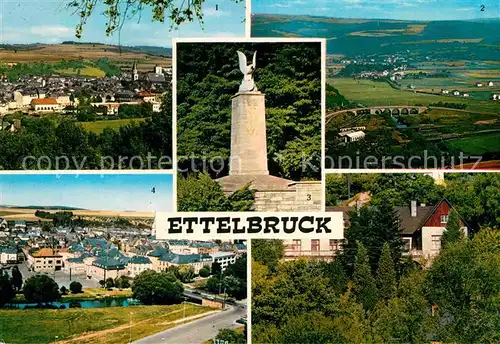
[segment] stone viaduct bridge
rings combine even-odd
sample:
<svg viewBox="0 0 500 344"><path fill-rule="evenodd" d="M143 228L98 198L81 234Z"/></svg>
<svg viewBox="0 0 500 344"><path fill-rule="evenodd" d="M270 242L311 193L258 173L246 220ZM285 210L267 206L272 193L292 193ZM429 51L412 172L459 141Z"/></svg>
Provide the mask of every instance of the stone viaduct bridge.
<svg viewBox="0 0 500 344"><path fill-rule="evenodd" d="M352 113L355 115L361 115L365 114L378 115L385 113L394 115L398 115L419 114L428 110L428 107L422 106L373 106L371 107L359 108L349 109L332 112L326 114L326 123L328 123L331 118L348 113Z"/></svg>

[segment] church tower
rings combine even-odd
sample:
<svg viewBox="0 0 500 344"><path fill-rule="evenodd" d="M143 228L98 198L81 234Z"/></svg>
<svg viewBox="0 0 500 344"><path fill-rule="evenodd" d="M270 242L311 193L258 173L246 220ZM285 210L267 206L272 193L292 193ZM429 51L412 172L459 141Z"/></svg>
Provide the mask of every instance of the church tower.
<svg viewBox="0 0 500 344"><path fill-rule="evenodd" d="M135 60L133 65L132 72L132 77L133 81L138 81L139 79L139 75L138 73L136 61Z"/></svg>

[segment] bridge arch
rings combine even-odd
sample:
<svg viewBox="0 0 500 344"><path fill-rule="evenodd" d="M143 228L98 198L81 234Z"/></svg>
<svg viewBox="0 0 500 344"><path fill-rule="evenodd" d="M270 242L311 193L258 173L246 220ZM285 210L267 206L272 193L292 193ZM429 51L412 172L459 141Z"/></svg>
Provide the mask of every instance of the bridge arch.
<svg viewBox="0 0 500 344"><path fill-rule="evenodd" d="M394 108L393 110L392 108L392 115L398 115L400 114L400 110L398 108Z"/></svg>
<svg viewBox="0 0 500 344"><path fill-rule="evenodd" d="M420 113L419 109L415 108L411 108L410 110L410 114L418 114Z"/></svg>
<svg viewBox="0 0 500 344"><path fill-rule="evenodd" d="M401 114L403 115L407 115L411 112L406 108L403 108L402 110L401 108Z"/></svg>

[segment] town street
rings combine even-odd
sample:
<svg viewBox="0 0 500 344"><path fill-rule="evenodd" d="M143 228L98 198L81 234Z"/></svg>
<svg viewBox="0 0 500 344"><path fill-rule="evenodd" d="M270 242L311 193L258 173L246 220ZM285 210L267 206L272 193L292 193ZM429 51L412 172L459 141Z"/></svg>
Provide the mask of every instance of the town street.
<svg viewBox="0 0 500 344"><path fill-rule="evenodd" d="M155 344L159 343L178 344L200 344L215 337L220 329L225 328L234 328L243 326L235 322L235 321L247 314L246 308L230 306L228 310L187 323L152 335L133 342L135 344Z"/></svg>

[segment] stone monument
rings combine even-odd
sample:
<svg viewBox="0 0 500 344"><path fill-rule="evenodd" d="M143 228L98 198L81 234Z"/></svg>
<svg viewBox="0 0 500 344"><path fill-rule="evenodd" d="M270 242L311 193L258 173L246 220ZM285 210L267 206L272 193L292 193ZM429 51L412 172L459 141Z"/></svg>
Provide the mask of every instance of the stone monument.
<svg viewBox="0 0 500 344"><path fill-rule="evenodd" d="M252 189L256 190L255 211L293 211L320 210L321 204L321 182L296 182L270 175L268 168L266 133L265 95L257 89L253 76L256 69L257 51L253 55L252 64L248 65L246 55L238 50L239 68L244 77L238 91L232 99L231 134L231 147L229 167L229 175L216 180L222 187L225 193L229 194L249 184Z"/></svg>
<svg viewBox="0 0 500 344"><path fill-rule="evenodd" d="M256 66L256 51L253 56L253 63L248 66L246 57L242 52L238 51L240 69L244 76L238 92L232 99L231 145L230 168L230 175L268 175L267 156L266 129L265 106L265 95L258 91L254 81L253 76Z"/></svg>

